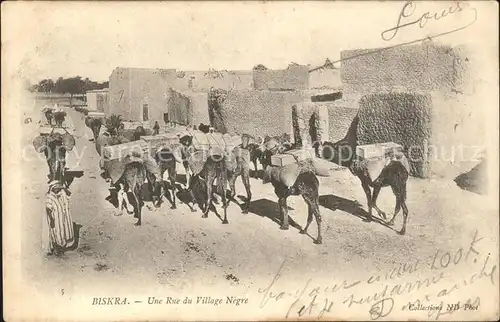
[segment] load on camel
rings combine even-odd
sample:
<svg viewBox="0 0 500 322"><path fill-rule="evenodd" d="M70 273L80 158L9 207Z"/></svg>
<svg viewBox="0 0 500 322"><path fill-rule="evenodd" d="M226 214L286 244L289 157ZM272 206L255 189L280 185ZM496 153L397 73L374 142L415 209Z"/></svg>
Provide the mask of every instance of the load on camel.
<svg viewBox="0 0 500 322"><path fill-rule="evenodd" d="M372 210L373 208L386 220L386 215L376 204L381 188L390 186L396 198L396 203L393 217L387 224L393 226L395 217L402 208L403 212L403 224L402 228L398 233L403 236L406 231L406 226L408 214L408 209L406 204L407 192L407 182L410 171L409 163L404 153L401 145L391 142L382 143L362 146L358 146L357 141L357 130L360 116L356 116L353 121L344 138L334 143L325 141L322 146L322 154L323 158L337 164L348 168L352 174L359 178L367 199L368 211L367 222L372 221ZM369 153L368 147L374 152ZM370 154L376 156L371 159Z"/></svg>
<svg viewBox="0 0 500 322"><path fill-rule="evenodd" d="M232 191L231 195L234 195L234 182L237 176L241 174L247 191L247 201L246 206L242 207L244 212L248 211L248 206L251 196L248 175L248 163L250 160L250 154L246 147L242 147L241 137L218 133L206 133L196 130L191 132L179 133L179 140L180 144L179 149L186 172L188 190L190 191L193 205L188 204L192 211L196 211L194 207L195 199L201 203L203 210L202 218L207 218L212 200L212 189L215 179L223 201L224 214L223 225L228 223L226 212L227 205L226 200L226 190L228 178L230 183ZM205 195L203 199L197 197L192 190L195 183L204 187Z"/></svg>
<svg viewBox="0 0 500 322"><path fill-rule="evenodd" d="M260 159L264 169L263 184L271 183L277 195L281 218L281 230L289 230L287 198L290 196L296 196L301 195L308 206L308 217L306 226L299 233L306 234L314 216L316 220L318 232L314 244L322 244L321 227L322 218L319 209L319 181L317 176L330 176L329 168L319 160L315 158L315 152L311 149L291 149L295 146L287 140L276 138L269 138L264 145L264 151Z"/></svg>
<svg viewBox="0 0 500 322"><path fill-rule="evenodd" d="M159 190L157 186L160 185L163 179L161 175L160 170L155 160L151 158L147 152L141 150L141 141L131 141L125 137L119 132L122 124L120 117L112 115L105 123L106 131L97 138L96 143L96 148L98 153L101 157L100 162L100 167L103 171L102 176L109 182L111 186L117 189L118 201L118 213L115 215L121 215L124 206L130 214L133 211L135 219L137 218L136 226L141 225L141 211L144 204L141 195L141 189L144 183L147 183L150 191L154 192ZM134 204L131 203L127 195L130 191Z"/></svg>
<svg viewBox="0 0 500 322"><path fill-rule="evenodd" d="M58 128L52 128L51 132L47 134L39 134L33 141L33 145L36 151L40 153L44 153L46 158L49 169L48 182L56 180L61 182L65 182L66 162L66 154L74 149L75 143L75 138L64 129Z"/></svg>

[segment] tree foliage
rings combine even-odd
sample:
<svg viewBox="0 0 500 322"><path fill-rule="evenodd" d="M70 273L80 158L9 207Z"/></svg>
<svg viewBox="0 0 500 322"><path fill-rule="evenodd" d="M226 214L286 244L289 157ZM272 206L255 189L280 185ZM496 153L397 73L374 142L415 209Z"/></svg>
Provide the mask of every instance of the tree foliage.
<svg viewBox="0 0 500 322"><path fill-rule="evenodd" d="M253 70L265 70L269 69L262 64L259 64L255 66L254 65Z"/></svg>
<svg viewBox="0 0 500 322"><path fill-rule="evenodd" d="M55 93L70 94L82 94L90 90L97 90L107 88L109 87L109 82L105 82L99 83L100 82L91 81L88 77L83 79L81 76L75 76L77 77L64 78L60 77L55 81L51 79L43 79L37 84L29 86L29 90L33 92Z"/></svg>

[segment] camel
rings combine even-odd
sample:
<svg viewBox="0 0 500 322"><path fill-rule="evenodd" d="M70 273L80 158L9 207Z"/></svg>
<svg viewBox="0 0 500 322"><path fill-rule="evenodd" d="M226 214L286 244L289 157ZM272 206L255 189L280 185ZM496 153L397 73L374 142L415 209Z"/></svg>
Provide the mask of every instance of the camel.
<svg viewBox="0 0 500 322"><path fill-rule="evenodd" d="M99 135L102 124L102 122L101 118L95 118L87 116L86 118L85 116L85 122L86 126L90 128L92 131L94 139L94 142L96 142Z"/></svg>
<svg viewBox="0 0 500 322"><path fill-rule="evenodd" d="M158 166L154 159L133 153L127 156L122 159L112 160L105 160L101 158L100 162L100 166L103 171L102 176L114 186L118 189L118 200L119 206L117 215L121 214L124 201L127 206L127 211L130 212L129 205L131 205L127 197L127 192L131 192L134 198L134 217L138 219L136 226L141 226L141 210L144 203L141 197L140 192L142 185L147 179L150 190L154 193L160 191L163 179ZM96 143L96 150L101 157L103 147L110 145L114 145L129 142L129 140L121 135L120 130L123 124L119 116L113 115L105 121L106 131L97 138Z"/></svg>
<svg viewBox="0 0 500 322"><path fill-rule="evenodd" d="M166 172L168 175L168 180L169 178L172 194L172 202L171 209L176 209L176 188L175 186L177 173L176 169L176 165L177 161L172 150L168 148L160 148L155 154L155 159L159 167L162 177ZM156 203L158 206L162 200L161 196L162 196L161 192L158 191L156 192L158 199ZM163 192L166 196L167 191L168 191L165 180L163 180L162 189L163 187Z"/></svg>
<svg viewBox="0 0 500 322"><path fill-rule="evenodd" d="M325 141L322 146L322 154L323 158L340 165L348 168L354 175L360 179L362 187L366 195L368 207L368 215L365 221L370 222L372 219L372 207L376 210L379 215L386 219L386 215L383 211L379 209L376 203L381 188L390 186L396 198L396 204L394 214L388 224L393 226L396 215L403 209L403 224L402 229L398 232L401 236L405 234L408 214L408 209L406 203L407 192L406 185L409 175L409 169L405 164L406 157L402 156L403 159L395 160L391 160L383 169L377 178L371 178L367 166L367 161L363 160L358 160L356 155L357 139L357 129L360 117L356 116L353 121L345 137L337 142L333 143ZM371 188L373 188L373 195L371 189Z"/></svg>
<svg viewBox="0 0 500 322"><path fill-rule="evenodd" d="M64 182L66 167L66 153L72 150L75 145L75 140L73 136L67 132L63 134L53 132L48 135L40 135L35 138L33 142L33 145L36 151L40 153L44 153L46 158L49 169L48 182L58 180L56 181Z"/></svg>
<svg viewBox="0 0 500 322"><path fill-rule="evenodd" d="M230 155L229 166L226 164L229 186L231 192L228 199L236 200L234 198L236 194L235 183L238 176L241 176L247 195L246 201L242 209L242 214L247 214L249 209L252 196L250 184L250 177L249 162L252 158L252 152L254 152L254 158L257 158L255 150L251 150L255 140L253 137L247 134L242 134L242 144L239 146L233 149ZM256 169L256 163L254 163L255 167Z"/></svg>
<svg viewBox="0 0 500 322"><path fill-rule="evenodd" d="M318 232L317 237L313 242L316 244L322 244L321 227L322 219L319 208L319 181L315 173L298 163L289 165L282 167L271 166L271 156L284 149L276 147L272 149L264 151L261 160L265 172L263 180L265 184L271 182L278 198L278 202L282 221L280 229L285 230L289 230L287 198L290 196L296 196L301 195L308 206L308 217L306 226L299 232L306 235L310 224L315 216ZM296 178L291 180L289 178Z"/></svg>
<svg viewBox="0 0 500 322"><path fill-rule="evenodd" d="M197 173L197 178L205 182L206 195L204 200L205 202L205 209L204 207L202 218L207 218L209 210L211 205L213 194L213 185L216 178L218 186L222 191L221 192L223 205L224 217L222 224L228 224L227 215L227 206L228 204L226 198L227 176L226 160L224 156L220 155L210 155L204 163L202 171L198 174ZM192 198L196 198L193 194L192 189L189 189L191 193Z"/></svg>
<svg viewBox="0 0 500 322"><path fill-rule="evenodd" d="M122 189L123 186L123 191L131 191L133 197L134 203L134 218L137 218L137 222L133 225L139 226L143 223L141 222L142 216L142 208L144 203L141 197L141 192L142 184L146 181L148 169L144 165L141 161L132 161L126 164L125 169L122 176L118 181ZM157 181L156 184L160 184Z"/></svg>

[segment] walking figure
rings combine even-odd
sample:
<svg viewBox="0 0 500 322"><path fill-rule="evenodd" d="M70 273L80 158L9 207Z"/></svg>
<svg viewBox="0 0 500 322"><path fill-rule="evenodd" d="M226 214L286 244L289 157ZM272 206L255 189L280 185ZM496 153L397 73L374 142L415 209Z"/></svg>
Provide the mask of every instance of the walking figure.
<svg viewBox="0 0 500 322"><path fill-rule="evenodd" d="M62 255L67 248L72 247L75 243L75 238L73 226L73 222L69 206L69 197L71 193L63 185L60 181L53 181L49 183L49 188L46 197L46 222L44 225L44 235L46 251L48 255Z"/></svg>

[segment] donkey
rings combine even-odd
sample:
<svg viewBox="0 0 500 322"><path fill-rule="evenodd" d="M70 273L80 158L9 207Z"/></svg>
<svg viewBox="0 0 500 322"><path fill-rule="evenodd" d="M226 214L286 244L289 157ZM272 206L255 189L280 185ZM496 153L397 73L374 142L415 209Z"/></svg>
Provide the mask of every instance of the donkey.
<svg viewBox="0 0 500 322"><path fill-rule="evenodd" d="M308 206L308 217L306 226L299 233L306 234L314 215L316 220L318 233L317 237L314 241L315 244L322 244L321 228L322 220L319 208L319 181L315 173L309 170L301 169L292 186L287 186L280 178L280 171L289 171L289 168L285 167L280 168L271 166L271 156L281 150L276 148L264 151L261 161L265 171L263 183L271 182L277 195L280 212L282 219L282 223L280 229L285 230L289 230L287 198L290 196L296 196L301 195Z"/></svg>
<svg viewBox="0 0 500 322"><path fill-rule="evenodd" d="M352 174L356 176L360 179L362 187L366 195L368 207L368 215L365 221L370 222L372 219L372 207L376 210L379 215L386 219L386 215L383 211L379 209L376 203L381 188L390 186L396 198L396 204L394 214L388 224L393 226L396 215L403 209L403 225L401 231L397 232L401 235L405 235L408 213L408 209L406 203L407 191L406 186L409 175L409 171L400 160L391 160L389 164L385 166L377 178L371 178L368 170L366 161L359 161L356 157L357 135L357 129L360 117L356 116L353 121L345 137L337 142L333 143L326 141L323 143L322 152L323 158L340 165L348 168ZM373 188L373 195L371 189L371 188Z"/></svg>

